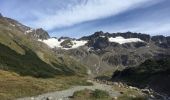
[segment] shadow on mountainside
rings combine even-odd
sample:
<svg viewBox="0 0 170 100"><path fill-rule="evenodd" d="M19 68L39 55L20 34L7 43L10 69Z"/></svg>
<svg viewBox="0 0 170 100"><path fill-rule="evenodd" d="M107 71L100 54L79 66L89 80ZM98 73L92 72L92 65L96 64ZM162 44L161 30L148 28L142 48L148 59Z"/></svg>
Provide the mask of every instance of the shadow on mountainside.
<svg viewBox="0 0 170 100"><path fill-rule="evenodd" d="M18 53L6 46L0 43L0 51L1 49L0 56L0 69L9 71L13 71L21 75L26 76L31 76L39 78L48 78L56 76L54 75L59 75L64 73L59 69L63 69L62 66L57 64L53 62L51 63L55 64L56 69L50 65L41 60L33 51L27 48L26 50L25 48L25 55L22 55ZM68 71L66 72L70 72L72 71Z"/></svg>
<svg viewBox="0 0 170 100"><path fill-rule="evenodd" d="M126 83L130 85L136 86L142 88L150 88L159 93L164 94L168 94L166 95L170 96L170 64L170 60L169 58L165 58L165 59L156 60L150 59L152 60L147 60L143 63L137 67L135 67L127 68L122 71L117 71L113 74L112 79L114 81L121 81Z"/></svg>

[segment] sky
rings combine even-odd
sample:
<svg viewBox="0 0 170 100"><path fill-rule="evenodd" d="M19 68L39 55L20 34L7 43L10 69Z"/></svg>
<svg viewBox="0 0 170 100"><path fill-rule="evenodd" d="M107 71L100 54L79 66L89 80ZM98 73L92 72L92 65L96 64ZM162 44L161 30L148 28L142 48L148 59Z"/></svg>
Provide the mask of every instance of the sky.
<svg viewBox="0 0 170 100"><path fill-rule="evenodd" d="M54 37L66 36L71 37L75 37L75 38L83 36L92 34L97 31L101 31L113 33L114 32L127 32L127 31L144 33L154 35L170 35L170 0L0 0L0 13L4 16L12 18L20 22L33 28L43 28L48 31L51 36Z"/></svg>

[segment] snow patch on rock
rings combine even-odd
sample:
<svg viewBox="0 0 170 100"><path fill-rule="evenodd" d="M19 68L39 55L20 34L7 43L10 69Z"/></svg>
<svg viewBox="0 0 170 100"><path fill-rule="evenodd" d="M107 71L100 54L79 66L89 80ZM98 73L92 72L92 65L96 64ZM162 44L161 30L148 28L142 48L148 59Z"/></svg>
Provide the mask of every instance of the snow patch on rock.
<svg viewBox="0 0 170 100"><path fill-rule="evenodd" d="M50 48L61 47L63 46L59 45L65 40L60 40L59 42L59 40L55 38L51 38L46 40L40 40L39 38L39 41L43 42L49 46Z"/></svg>
<svg viewBox="0 0 170 100"><path fill-rule="evenodd" d="M74 44L69 48L65 48L61 46L61 44L64 40L65 42L65 39L62 39L60 40L56 38L49 38L51 39L43 40L38 40L42 42L43 42L49 46L51 48L56 48L54 47L64 49L66 50L73 49L77 48L81 46L83 46L89 41L78 40L80 41L76 40L72 40L70 41Z"/></svg>
<svg viewBox="0 0 170 100"><path fill-rule="evenodd" d="M72 41L73 45L71 49L77 48L86 44L88 41L82 41L84 40L77 41L79 40L74 40Z"/></svg>
<svg viewBox="0 0 170 100"><path fill-rule="evenodd" d="M144 42L144 41L138 38L130 38L126 39L120 36L114 38L112 37L109 38L109 42L115 42L121 44L129 43L134 42Z"/></svg>
<svg viewBox="0 0 170 100"><path fill-rule="evenodd" d="M34 31L34 29L30 29L30 30L25 31L25 34L30 33Z"/></svg>

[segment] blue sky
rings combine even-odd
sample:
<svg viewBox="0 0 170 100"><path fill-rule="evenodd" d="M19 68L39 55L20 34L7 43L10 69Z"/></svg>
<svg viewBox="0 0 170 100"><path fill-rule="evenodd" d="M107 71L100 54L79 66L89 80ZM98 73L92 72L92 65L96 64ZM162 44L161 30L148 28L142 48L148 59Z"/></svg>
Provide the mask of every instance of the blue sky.
<svg viewBox="0 0 170 100"><path fill-rule="evenodd" d="M159 34L166 35L170 35L170 0L47 0L0 0L0 11L3 15L17 20L26 25L36 28L42 27L49 32L51 36L55 36L59 37L61 36L80 37L86 35L92 34L96 31L113 32L124 32L128 31L145 33L153 35L157 35Z"/></svg>

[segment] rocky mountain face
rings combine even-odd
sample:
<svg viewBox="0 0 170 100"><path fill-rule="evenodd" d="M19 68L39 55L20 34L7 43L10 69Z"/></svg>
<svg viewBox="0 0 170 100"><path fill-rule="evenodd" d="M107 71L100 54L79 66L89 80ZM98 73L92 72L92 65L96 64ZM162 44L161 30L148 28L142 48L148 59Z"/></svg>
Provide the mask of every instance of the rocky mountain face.
<svg viewBox="0 0 170 100"><path fill-rule="evenodd" d="M3 17L1 13L0 12L0 17Z"/></svg>
<svg viewBox="0 0 170 100"><path fill-rule="evenodd" d="M16 28L25 34L29 37L33 39L42 39L42 40L50 38L49 34L47 33L48 32L41 28L34 29L30 27L26 26L22 24L17 21L10 18L6 18L4 17L5 20L9 22L12 27L13 25L13 28Z"/></svg>
<svg viewBox="0 0 170 100"><path fill-rule="evenodd" d="M37 39L41 39L42 40L50 38L49 34L44 30L41 28L37 28L39 29L31 29L26 31L25 34L32 38Z"/></svg>
<svg viewBox="0 0 170 100"><path fill-rule="evenodd" d="M170 37L160 36L151 36L147 34L135 33L130 32L122 33L109 33L97 32L89 36L85 36L79 39L75 39L67 37L55 38L50 38L49 34L44 30L42 28L34 29L24 25L15 20L9 18L3 17L0 13L0 50L1 48L0 57L0 70L11 71L16 73L22 76L29 76L39 78L48 78L54 77L58 75L72 75L85 76L87 71L90 76L94 77L117 70L124 70L122 71L116 71L113 75L113 79L119 75L121 80L121 78L130 78L126 76L131 75L132 84L137 83L134 79L139 79L139 81L147 79L142 85L148 86L153 86L152 88L156 90L161 90L169 95L169 86L169 59L164 59L170 57ZM153 83L159 83L160 88ZM154 61L147 60L149 59L154 59ZM165 82L166 86L162 83ZM163 82L160 81L163 79Z"/></svg>
<svg viewBox="0 0 170 100"><path fill-rule="evenodd" d="M158 59L160 60L151 59L147 60L143 63L138 66L131 68L127 68L122 71L117 71L113 74L112 79L114 81L121 81L126 83L130 85L136 86L142 88L151 89L156 92L161 94L165 97L169 97L170 95L170 85L169 87L170 81L170 76L169 78L170 72L170 57L166 57L168 58ZM166 99L164 100L168 100L170 99Z"/></svg>
<svg viewBox="0 0 170 100"><path fill-rule="evenodd" d="M111 71L111 72L117 69L123 69L127 67L132 67L140 64L146 60L152 58L160 59L168 55L168 51L170 47L170 37L160 36L151 36L147 34L135 33L130 32L122 33L105 33L101 31L95 33L89 36L85 36L81 38L77 39L75 39L68 37L54 38L50 38L49 34L44 30L42 28L36 29L31 28L20 23L19 22L9 18L3 17L0 18L7 23L8 23L8 27L10 27L10 29L14 29L18 31L27 38L32 40L38 41L36 40L43 42L49 46L56 54L61 56L68 55L73 59L76 60L84 65L88 66L88 72L93 76L99 75Z"/></svg>
<svg viewBox="0 0 170 100"><path fill-rule="evenodd" d="M58 54L60 55L65 54L69 55L74 59L80 62L85 65L87 65L89 70L89 74L95 75L99 75L103 73L108 73L108 71L113 71L117 69L123 69L127 67L132 67L140 64L146 60L151 58L155 58L159 59L165 57L170 47L170 39L169 37L161 36L151 36L147 34L135 33L130 32L122 33L104 33L101 31L93 34L89 36L85 36L79 39L64 38L58 39L56 37L56 41L61 41L59 42L53 42L53 43L58 45L53 45L52 49ZM79 45L75 48L73 48L75 44L76 45L83 41L86 41L80 44L82 44L83 45ZM52 42L48 43L47 40L46 43L48 45Z"/></svg>
<svg viewBox="0 0 170 100"><path fill-rule="evenodd" d="M56 42L59 44L54 46L53 50L59 55L67 54L72 58L78 61L87 66L88 70L88 74L93 77L99 76L104 74L113 73L112 80L119 82L124 82L129 85L134 86L141 88L151 89L153 93L155 92L164 97L169 97L169 83L170 83L169 79L170 72L169 74L170 67L169 69L170 59L169 61L170 55L170 37L160 36L152 36L145 34L128 32L124 33L109 33L97 32L91 35L83 37L79 39L63 38L59 40L62 42ZM82 45L78 46L75 48L72 47L82 41L87 41ZM47 45L49 45L47 41Z"/></svg>

